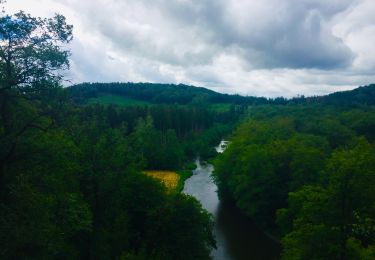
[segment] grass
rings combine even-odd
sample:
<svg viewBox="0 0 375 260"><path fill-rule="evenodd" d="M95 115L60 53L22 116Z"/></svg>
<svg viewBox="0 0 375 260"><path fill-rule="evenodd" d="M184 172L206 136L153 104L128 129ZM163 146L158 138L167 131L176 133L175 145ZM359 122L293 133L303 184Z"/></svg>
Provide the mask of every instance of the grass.
<svg viewBox="0 0 375 260"><path fill-rule="evenodd" d="M211 104L210 109L216 112L226 112L230 110L230 108L231 104L225 103L214 103L216 104Z"/></svg>
<svg viewBox="0 0 375 260"><path fill-rule="evenodd" d="M186 180L192 176L192 172L196 167L195 163L191 162L186 164L183 168L183 169L176 171L158 171L154 170L144 171L145 174L162 182L166 187L168 192L179 193L181 193L184 187L184 184Z"/></svg>
<svg viewBox="0 0 375 260"><path fill-rule="evenodd" d="M122 106L122 107L135 106L147 106L154 105L153 103L142 100L126 97L118 95L104 94L102 94L97 97L93 98L91 98L86 102L89 104L115 105ZM225 103L215 103L209 105L209 109L215 112L225 112L230 110L230 108L231 104ZM184 107L188 105L186 105L179 105L177 106Z"/></svg>
<svg viewBox="0 0 375 260"><path fill-rule="evenodd" d="M146 101L134 99L126 97L115 95L102 95L95 98L92 98L88 100L89 105L90 104L115 105L126 107L127 106L143 106L152 105L152 104Z"/></svg>
<svg viewBox="0 0 375 260"><path fill-rule="evenodd" d="M179 184L181 178L180 175L175 172L171 171L145 171L144 173L147 175L160 181L164 184L169 192L176 191Z"/></svg>

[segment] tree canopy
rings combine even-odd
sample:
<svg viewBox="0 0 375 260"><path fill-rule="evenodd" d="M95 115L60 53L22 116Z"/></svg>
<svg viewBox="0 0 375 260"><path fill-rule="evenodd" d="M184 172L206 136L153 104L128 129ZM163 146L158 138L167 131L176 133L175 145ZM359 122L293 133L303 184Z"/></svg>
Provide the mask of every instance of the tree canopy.
<svg viewBox="0 0 375 260"><path fill-rule="evenodd" d="M215 162L215 178L219 188L221 199L234 200L237 206L267 231L280 238L283 248L282 259L374 259L375 232L374 225L375 218L374 197L375 174L374 167L375 161L374 138L372 131L375 121L373 117L374 107L362 106L305 105L287 106L265 106L252 109L248 119L238 127L232 137L230 146Z"/></svg>
<svg viewBox="0 0 375 260"><path fill-rule="evenodd" d="M64 71L69 65L69 51L65 46L72 40L72 26L67 24L64 17L60 15L47 19L35 17L21 12L14 15L2 15L0 19L0 214L0 259L209 259L211 248L215 246L212 230L212 218L194 198L178 193L168 193L162 184L142 173L146 168L157 167L172 169L182 169L186 161L183 136L188 132L197 134L212 125L204 125L194 118L189 131L178 128L178 124L162 119L163 114L142 109L95 105L84 106L74 103L60 85ZM169 107L168 111L171 115L177 108Z"/></svg>

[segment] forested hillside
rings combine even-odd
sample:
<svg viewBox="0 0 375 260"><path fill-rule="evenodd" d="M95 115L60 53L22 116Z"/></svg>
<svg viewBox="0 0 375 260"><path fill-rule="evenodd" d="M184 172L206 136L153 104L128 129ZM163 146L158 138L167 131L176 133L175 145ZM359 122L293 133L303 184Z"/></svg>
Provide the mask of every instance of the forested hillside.
<svg viewBox="0 0 375 260"><path fill-rule="evenodd" d="M353 90L349 91L345 91L333 93L326 96L316 98L316 102L319 102L323 104L330 105L337 105L356 106L367 105L371 106L375 105L375 84L371 84L371 85L359 87ZM313 99L315 98L310 98Z"/></svg>
<svg viewBox="0 0 375 260"><path fill-rule="evenodd" d="M70 90L72 97L76 102L84 103L87 99L99 97L101 95L115 95L146 101L155 104L178 104L182 105L186 104L199 105L203 105L215 103L248 104L265 104L269 102L267 98L250 97L246 97L238 95L231 95L219 93L205 88L184 85L141 83L82 83L71 87Z"/></svg>
<svg viewBox="0 0 375 260"><path fill-rule="evenodd" d="M331 96L344 105L314 105L266 106L252 107L248 118L233 134L230 145L226 152L217 159L215 165L215 177L219 187L219 194L223 200L233 200L240 209L255 220L262 228L281 239L283 250L282 259L374 259L375 255L375 166L375 106L346 106L351 102L351 98L340 99L342 94L336 94L326 97L331 103ZM368 99L372 101L371 96L362 96L361 99ZM356 101L358 90L346 94L353 93Z"/></svg>
<svg viewBox="0 0 375 260"><path fill-rule="evenodd" d="M270 104L279 105L314 104L350 106L375 105L375 84L359 87L353 90L338 92L323 96L316 96L308 97L302 96L290 98L279 97L275 98L269 98L249 96L232 95L219 93L205 88L184 85L141 83L83 83L77 85L71 86L68 91L75 102L83 104L92 101L99 103L121 104L121 102L117 102L116 97L128 98L125 101L126 105L139 104L143 105L162 104L170 104L204 106L217 104L238 105L244 106L263 105ZM110 96L108 100L102 98ZM143 100L146 103L138 103Z"/></svg>

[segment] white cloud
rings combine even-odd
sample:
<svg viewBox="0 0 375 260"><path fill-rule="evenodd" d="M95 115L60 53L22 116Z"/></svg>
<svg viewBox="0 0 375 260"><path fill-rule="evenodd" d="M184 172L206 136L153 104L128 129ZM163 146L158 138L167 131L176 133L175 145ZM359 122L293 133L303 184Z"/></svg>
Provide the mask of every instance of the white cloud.
<svg viewBox="0 0 375 260"><path fill-rule="evenodd" d="M69 22L73 24L75 38L71 46L72 52L71 72L69 76L73 82L90 81L142 81L170 83L184 83L208 87L221 92L268 96L293 96L299 94L310 95L323 94L375 82L375 48L372 43L375 42L375 2L371 0L260 0L99 0L84 1L76 0L11 0L6 5L6 11L11 12L22 9L37 16L50 16L56 12L64 14Z"/></svg>

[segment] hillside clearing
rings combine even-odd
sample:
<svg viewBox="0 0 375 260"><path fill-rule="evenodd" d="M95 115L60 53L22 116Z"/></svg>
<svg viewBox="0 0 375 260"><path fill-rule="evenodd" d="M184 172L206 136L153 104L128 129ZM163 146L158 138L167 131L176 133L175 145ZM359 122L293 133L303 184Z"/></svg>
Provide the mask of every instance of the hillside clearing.
<svg viewBox="0 0 375 260"><path fill-rule="evenodd" d="M97 97L89 99L88 102L90 104L114 105L123 106L121 107L134 106L144 106L153 105L149 102L132 98L128 97L125 97L117 95L101 95Z"/></svg>

